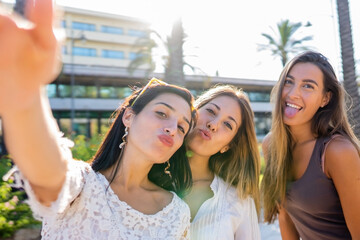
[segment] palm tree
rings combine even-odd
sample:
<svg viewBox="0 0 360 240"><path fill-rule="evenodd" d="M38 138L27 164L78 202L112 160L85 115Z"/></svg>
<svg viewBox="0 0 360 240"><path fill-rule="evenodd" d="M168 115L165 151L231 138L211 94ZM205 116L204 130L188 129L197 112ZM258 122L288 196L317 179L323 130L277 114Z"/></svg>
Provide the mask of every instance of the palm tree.
<svg viewBox="0 0 360 240"><path fill-rule="evenodd" d="M154 30L150 31L150 35L153 37L139 38L135 46L139 49L137 53L137 57L131 61L128 67L129 72L131 73L141 65L146 64L150 67L148 73L154 71L156 66L155 62L153 58L153 50L158 47L164 47L167 52L162 58L164 60L165 76L164 80L170 83L175 84L181 86L185 86L184 75L184 66L189 67L192 71L199 70L204 73L201 69L193 66L185 61L184 62L183 48L184 42L185 44L186 35L183 28L181 19L179 19L173 24L171 35L165 40ZM158 46L157 42L161 43L162 46Z"/></svg>
<svg viewBox="0 0 360 240"><path fill-rule="evenodd" d="M293 36L298 29L303 26L300 22L296 23L292 23L288 20L281 20L277 25L277 32L272 29L274 36L269 35L271 34L262 33L262 35L268 40L268 44L259 44L258 51L267 50L271 51L272 55L276 57L280 57L283 67L286 64L289 58L289 54L295 54L302 51L309 49L308 47L302 46L303 42L307 41L312 40L312 36L306 36L300 39L293 38ZM305 27L312 26L309 21Z"/></svg>
<svg viewBox="0 0 360 240"><path fill-rule="evenodd" d="M182 20L178 19L174 23L170 37L167 38L168 56L167 66L165 69L165 80L172 83L178 85L183 86L185 85L184 80L184 73L183 69L184 65L183 46L186 36L182 24Z"/></svg>
<svg viewBox="0 0 360 240"><path fill-rule="evenodd" d="M13 10L19 14L19 15L24 16L25 16L25 8L26 0L16 0L15 4L13 8Z"/></svg>
<svg viewBox="0 0 360 240"><path fill-rule="evenodd" d="M137 57L132 60L129 65L128 68L129 73L131 74L142 65L146 65L150 68L148 68L146 74L148 77L150 73L153 73L156 67L156 64L153 58L152 53L153 55L153 50L159 46L153 37L149 37L154 34L158 40L159 39L165 46L165 43L157 32L151 30L149 33L150 36L140 37L136 42L134 47L138 49L137 52Z"/></svg>
<svg viewBox="0 0 360 240"><path fill-rule="evenodd" d="M343 69L343 80L344 87L347 92L351 98L351 107L349 113L349 118L351 123L354 128L355 133L358 138L360 138L360 100L356 78L356 74L354 56L353 42L352 38L351 25L349 13L349 7L348 0L337 0L337 8L339 28L341 47L342 65Z"/></svg>

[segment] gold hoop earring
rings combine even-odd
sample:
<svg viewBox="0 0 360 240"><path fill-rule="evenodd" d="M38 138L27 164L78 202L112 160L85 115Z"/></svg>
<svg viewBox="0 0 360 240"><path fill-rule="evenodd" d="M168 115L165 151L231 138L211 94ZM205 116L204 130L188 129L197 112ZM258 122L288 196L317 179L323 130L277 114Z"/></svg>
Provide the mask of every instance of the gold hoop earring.
<svg viewBox="0 0 360 240"><path fill-rule="evenodd" d="M167 165L164 170L164 173L168 175L169 175L170 178L172 178L171 173L169 169L170 168L170 164L168 160L167 163Z"/></svg>
<svg viewBox="0 0 360 240"><path fill-rule="evenodd" d="M126 138L128 134L128 129L130 128L126 127L125 130L125 132L122 138L122 142L119 146L120 150L121 148L122 150L127 143Z"/></svg>

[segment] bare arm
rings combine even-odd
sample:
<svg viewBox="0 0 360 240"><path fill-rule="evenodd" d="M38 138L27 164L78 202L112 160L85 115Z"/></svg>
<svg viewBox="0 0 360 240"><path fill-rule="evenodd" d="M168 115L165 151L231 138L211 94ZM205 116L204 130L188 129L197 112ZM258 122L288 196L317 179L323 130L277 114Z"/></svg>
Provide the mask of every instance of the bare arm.
<svg viewBox="0 0 360 240"><path fill-rule="evenodd" d="M281 207L279 210L278 218L281 234L283 240L299 240L300 238L300 237L297 231L293 222L285 209Z"/></svg>
<svg viewBox="0 0 360 240"><path fill-rule="evenodd" d="M360 210L359 206L360 198L360 158L357 151L350 141L344 138L336 138L329 143L329 144L325 154L325 172L333 181L339 196L347 226L354 240L360 239L360 230L359 226L360 220Z"/></svg>
<svg viewBox="0 0 360 240"><path fill-rule="evenodd" d="M51 113L48 100L41 92L44 85L52 81L56 76L59 63L57 56L58 45L52 30L53 9L51 0L30 0L27 5L27 14L30 21L35 25L30 29L19 28L9 16L0 16L0 114L3 120L7 146L12 157L19 168L32 185L38 198L43 204L47 205L56 199L65 178L66 162L63 157L57 139L57 127Z"/></svg>

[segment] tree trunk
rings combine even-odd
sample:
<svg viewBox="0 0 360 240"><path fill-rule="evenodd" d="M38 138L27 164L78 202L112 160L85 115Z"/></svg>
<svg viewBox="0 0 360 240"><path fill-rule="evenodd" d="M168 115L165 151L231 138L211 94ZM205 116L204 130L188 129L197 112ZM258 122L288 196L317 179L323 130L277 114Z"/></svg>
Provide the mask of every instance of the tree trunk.
<svg viewBox="0 0 360 240"><path fill-rule="evenodd" d="M350 19L349 8L348 0L337 0L337 8L339 28L340 34L341 50L343 73L344 83L344 87L347 92L352 100L349 104L351 104L350 112L348 110L348 116L351 124L357 137L360 138L360 99L356 80L356 76L353 44Z"/></svg>
<svg viewBox="0 0 360 240"><path fill-rule="evenodd" d="M168 39L169 56L167 65L165 69L165 80L169 83L181 86L185 86L183 67L184 66L183 55L183 47L185 35L181 19L180 19L174 23L171 35Z"/></svg>
<svg viewBox="0 0 360 240"><path fill-rule="evenodd" d="M26 0L16 0L15 4L13 8L15 12L16 12L20 15L25 17L25 8Z"/></svg>

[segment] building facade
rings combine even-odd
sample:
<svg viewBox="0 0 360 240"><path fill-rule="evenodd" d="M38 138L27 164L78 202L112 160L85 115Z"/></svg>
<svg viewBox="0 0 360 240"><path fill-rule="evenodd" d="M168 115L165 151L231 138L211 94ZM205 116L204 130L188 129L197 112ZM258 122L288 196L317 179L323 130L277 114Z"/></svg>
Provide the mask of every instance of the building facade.
<svg viewBox="0 0 360 240"><path fill-rule="evenodd" d="M61 130L66 134L82 134L88 137L105 133L109 126L109 118L115 109L120 105L123 98L131 94L131 86L140 86L147 82L150 77L164 78L162 73L155 73L148 76L148 66L144 65L130 74L128 68L131 61L137 57L139 38L149 38L149 23L139 19L124 16L67 7L63 7L61 26L66 35L62 47L62 59L63 65L61 73L52 83L47 86L47 90L52 110ZM231 84L241 88L248 94L255 114L255 121L257 134L260 140L270 129L271 119L270 92L276 81L233 78L228 78L213 76L185 75L185 86L193 92L195 96L212 86L216 84Z"/></svg>
<svg viewBox="0 0 360 240"><path fill-rule="evenodd" d="M149 37L149 24L141 20L124 16L73 8L65 7L61 25L66 31L66 40L62 48L63 69L59 77L47 87L50 103L61 130L67 133L73 132L77 134L83 134L89 137L95 134L104 133L109 125L109 118L111 114L119 105L122 99L131 93L129 86L141 85L152 77L164 78L162 73L155 73L149 77L148 73L146 64L130 75L128 68L131 61L137 57L138 48L137 44L138 38ZM257 134L260 139L270 130L271 120L270 92L276 81L204 76L185 75L185 86L196 95L216 84L232 84L243 89L249 96L255 115L255 121Z"/></svg>

